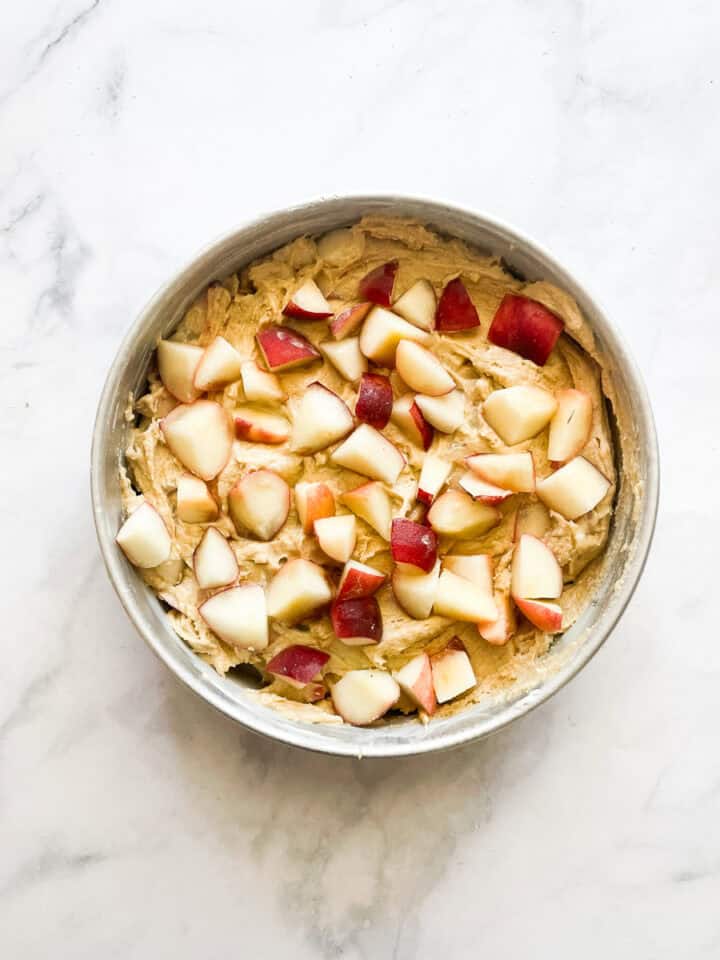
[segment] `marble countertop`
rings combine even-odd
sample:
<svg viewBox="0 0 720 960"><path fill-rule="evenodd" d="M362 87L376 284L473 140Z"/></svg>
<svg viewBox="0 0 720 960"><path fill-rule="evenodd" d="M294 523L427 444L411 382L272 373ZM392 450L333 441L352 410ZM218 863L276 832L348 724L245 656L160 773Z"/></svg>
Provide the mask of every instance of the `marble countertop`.
<svg viewBox="0 0 720 960"><path fill-rule="evenodd" d="M678 959L720 956L720 648L714 604L720 507L717 380L720 216L719 7L709 0L659 10L656 4L554 0L536 4L379 0L245 3L155 0L38 0L7 6L0 38L0 289L2 293L4 644L0 710L0 955L10 958L273 957L411 960L440 956ZM488 211L537 237L597 293L630 342L648 382L658 423L665 474L656 540L643 580L618 629L588 668L548 704L488 741L446 755L393 762L343 761L304 754L245 733L182 689L137 637L104 575L93 532L88 489L90 430L103 377L124 332L149 296L206 241L262 211L340 192L413 192Z"/></svg>

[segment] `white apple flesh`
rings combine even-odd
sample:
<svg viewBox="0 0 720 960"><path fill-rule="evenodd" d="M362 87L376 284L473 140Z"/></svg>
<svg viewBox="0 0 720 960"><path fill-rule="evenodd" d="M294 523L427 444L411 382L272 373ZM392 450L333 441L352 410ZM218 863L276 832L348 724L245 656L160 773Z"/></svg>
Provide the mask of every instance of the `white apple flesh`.
<svg viewBox="0 0 720 960"><path fill-rule="evenodd" d="M556 392L558 407L550 423L547 456L550 461L556 463L565 463L580 453L589 440L592 426L593 410L591 397L587 392L575 389L567 389Z"/></svg>
<svg viewBox="0 0 720 960"><path fill-rule="evenodd" d="M286 399L286 395L277 376L260 368L254 360L243 361L241 368L241 377L246 401L271 404L280 403Z"/></svg>
<svg viewBox="0 0 720 960"><path fill-rule="evenodd" d="M354 419L349 409L339 396L317 381L305 388L292 413L293 422L291 438L291 449L295 452L305 455L314 453L336 442L346 436L353 429Z"/></svg>
<svg viewBox="0 0 720 960"><path fill-rule="evenodd" d="M411 286L393 305L393 311L415 326L426 331L433 330L436 307L436 298L433 287L427 280L421 279Z"/></svg>
<svg viewBox="0 0 720 960"><path fill-rule="evenodd" d="M346 563L352 555L356 542L356 520L354 515L347 514L338 516L332 516L316 519L314 523L314 531L320 547L326 555L340 563Z"/></svg>
<svg viewBox="0 0 720 960"><path fill-rule="evenodd" d="M537 538L528 534L523 534L514 549L512 562L511 591L514 598L529 599L555 599L561 595L563 587L562 571L553 553L545 543Z"/></svg>
<svg viewBox="0 0 720 960"><path fill-rule="evenodd" d="M553 394L541 388L531 385L519 385L493 391L483 404L483 415L486 421L506 445L514 445L534 437L549 423L557 409L557 402Z"/></svg>
<svg viewBox="0 0 720 960"><path fill-rule="evenodd" d="M436 710L437 704L432 676L432 670L429 657L426 653L421 653L392 674L402 690L417 706L425 711L428 715L432 715Z"/></svg>
<svg viewBox="0 0 720 960"><path fill-rule="evenodd" d="M332 590L322 567L310 561L300 558L287 561L274 576L267 589L267 603L268 613L271 618L292 625L308 617L327 605L332 600Z"/></svg>
<svg viewBox="0 0 720 960"><path fill-rule="evenodd" d="M474 501L466 492L452 489L446 491L439 496L428 512L428 520L432 527L439 535L459 539L473 539L483 535L500 521L500 514L496 508Z"/></svg>
<svg viewBox="0 0 720 960"><path fill-rule="evenodd" d="M324 341L319 344L319 349L344 379L352 383L359 381L368 368L368 363L367 359L360 350L358 337L352 337L336 341Z"/></svg>
<svg viewBox="0 0 720 960"><path fill-rule="evenodd" d="M205 532L193 555L193 566L196 580L200 589L214 589L234 583L238 576L239 571L235 555L224 536L214 527L209 527Z"/></svg>
<svg viewBox="0 0 720 960"><path fill-rule="evenodd" d="M352 670L345 674L332 688L331 695L336 712L349 724L363 726L371 723L383 716L397 701L400 695L400 687L389 673L377 670Z"/></svg>
<svg viewBox="0 0 720 960"><path fill-rule="evenodd" d="M331 460L340 466L371 478L394 484L405 465L405 459L398 449L377 430L367 424L361 424L331 455Z"/></svg>
<svg viewBox="0 0 720 960"><path fill-rule="evenodd" d="M485 594L479 591L474 583L448 569L444 569L439 578L434 605L434 612L438 615L447 617L454 620L473 623L493 621L497 618L497 610L492 595Z"/></svg>
<svg viewBox="0 0 720 960"><path fill-rule="evenodd" d="M456 638L443 650L430 657L434 691L439 704L446 703L476 686L477 681L468 655L460 641Z"/></svg>
<svg viewBox="0 0 720 960"><path fill-rule="evenodd" d="M429 573L409 572L396 566L391 576L391 585L395 599L402 609L411 617L417 620L427 619L431 614L437 592L437 588L440 575L440 560Z"/></svg>
<svg viewBox="0 0 720 960"><path fill-rule="evenodd" d="M229 588L213 595L199 607L198 611L208 626L220 639L234 647L259 651L264 649L268 644L268 622L265 593L261 586L254 584L246 584Z"/></svg>
<svg viewBox="0 0 720 960"><path fill-rule="evenodd" d="M443 396L437 397L424 394L417 394L415 400L425 420L442 433L451 434L463 423L465 412L465 400L463 392L459 390L453 390Z"/></svg>
<svg viewBox="0 0 720 960"><path fill-rule="evenodd" d="M436 397L442 396L450 392L455 386L455 382L449 373L428 349L421 345L410 340L401 340L397 347L395 359L396 371L411 390L424 395Z"/></svg>
<svg viewBox="0 0 720 960"><path fill-rule="evenodd" d="M478 477L493 485L514 492L523 492L532 493L535 489L535 473L533 457L530 451L516 453L495 454L491 453L474 455L466 458L466 464Z"/></svg>
<svg viewBox="0 0 720 960"><path fill-rule="evenodd" d="M236 349L222 336L218 336L206 348L196 370L194 378L194 384L197 389L203 391L216 390L239 379L242 371L242 358Z"/></svg>
<svg viewBox="0 0 720 960"><path fill-rule="evenodd" d="M172 542L165 523L156 509L145 501L132 512L123 523L116 537L116 541L132 564L138 568L149 569L155 567L169 559L172 547Z"/></svg>
<svg viewBox="0 0 720 960"><path fill-rule="evenodd" d="M160 340L157 347L157 355L158 371L163 384L170 394L183 403L190 403L197 399L201 391L195 387L194 380L195 372L204 352L203 348L194 345L168 340Z"/></svg>
<svg viewBox="0 0 720 960"><path fill-rule="evenodd" d="M166 443L171 452L183 466L195 475L206 481L214 479L225 467L231 454L233 438L231 421L227 412L220 404L207 400L198 400L191 404L182 404L172 410L161 422L161 429Z"/></svg>
<svg viewBox="0 0 720 960"><path fill-rule="evenodd" d="M178 519L186 523L206 523L217 519L219 515L219 507L204 481L199 478L189 474L184 474L178 478L176 490L176 510Z"/></svg>
<svg viewBox="0 0 720 960"><path fill-rule="evenodd" d="M397 346L403 340L410 340L420 343L426 344L431 342L430 335L383 307L375 306L366 317L360 336L360 349L365 356L382 367L394 367Z"/></svg>
<svg viewBox="0 0 720 960"><path fill-rule="evenodd" d="M236 483L228 494L228 510L238 533L248 531L259 540L270 541L286 522L290 506L290 490L286 482L276 472L266 469L260 469L247 474Z"/></svg>
<svg viewBox="0 0 720 960"><path fill-rule="evenodd" d="M391 534L392 506L390 498L384 486L378 481L371 481L341 495L341 501L358 517L370 525L380 536L389 541Z"/></svg>
<svg viewBox="0 0 720 960"><path fill-rule="evenodd" d="M610 488L610 482L602 473L583 457L575 457L574 459L537 484L536 494L548 508L560 514L567 520L575 520L592 510L603 500Z"/></svg>

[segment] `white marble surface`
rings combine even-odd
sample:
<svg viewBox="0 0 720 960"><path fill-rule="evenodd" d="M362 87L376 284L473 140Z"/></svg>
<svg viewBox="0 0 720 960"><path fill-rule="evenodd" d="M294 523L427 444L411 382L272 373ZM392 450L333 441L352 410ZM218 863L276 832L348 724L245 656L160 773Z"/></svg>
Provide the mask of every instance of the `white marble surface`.
<svg viewBox="0 0 720 960"><path fill-rule="evenodd" d="M5 5L0 42L0 283L2 310L3 665L0 681L0 954L5 958L285 957L412 960L425 957L712 958L720 956L720 642L717 635L718 431L717 381L720 213L720 8L711 0L676 5L570 0L507 3L314 0L300 4L153 0L38 0ZM488 742L443 756L392 763L344 762L295 752L244 733L181 689L133 633L107 581L96 550L88 494L88 457L93 414L105 372L124 331L150 294L205 241L259 212L330 192L413 192L487 210L538 237L598 293L636 351L654 400L663 454L663 495L656 541L643 581L619 628L592 665L551 703Z"/></svg>

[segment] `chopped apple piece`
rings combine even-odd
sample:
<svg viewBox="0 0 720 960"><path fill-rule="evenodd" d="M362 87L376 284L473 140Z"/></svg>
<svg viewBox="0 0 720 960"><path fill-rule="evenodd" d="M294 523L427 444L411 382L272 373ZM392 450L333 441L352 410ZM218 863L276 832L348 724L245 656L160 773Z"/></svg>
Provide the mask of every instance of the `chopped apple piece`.
<svg viewBox="0 0 720 960"><path fill-rule="evenodd" d="M282 444L289 438L291 432L290 423L284 416L270 412L243 406L235 409L232 415L235 426L235 432L238 439L252 442L272 444Z"/></svg>
<svg viewBox="0 0 720 960"><path fill-rule="evenodd" d="M392 299L392 293L398 265L398 261L390 261L370 271L359 283L359 294L361 298L386 307L390 306Z"/></svg>
<svg viewBox="0 0 720 960"><path fill-rule="evenodd" d="M234 583L238 576L238 566L235 555L224 536L214 527L209 527L205 532L193 555L193 564L196 581L201 589L213 589Z"/></svg>
<svg viewBox="0 0 720 960"><path fill-rule="evenodd" d="M394 367L397 346L403 340L410 340L420 343L431 343L431 336L383 307L374 307L367 316L360 337L360 349L366 357L381 366Z"/></svg>
<svg viewBox="0 0 720 960"><path fill-rule="evenodd" d="M500 521L500 514L498 510L480 502L476 502L465 492L457 490L448 490L439 496L428 512L428 520L438 535L459 539L474 539L483 535Z"/></svg>
<svg viewBox="0 0 720 960"><path fill-rule="evenodd" d="M207 400L198 400L188 405L182 404L173 409L161 422L161 428L166 443L172 454L192 473L206 481L211 480L221 472L226 465L231 453L233 440L231 422L227 412L220 404Z"/></svg>
<svg viewBox="0 0 720 960"><path fill-rule="evenodd" d="M332 316L333 312L324 296L314 280L308 279L295 292L283 310L284 315L295 319L311 321L325 319Z"/></svg>
<svg viewBox="0 0 720 960"><path fill-rule="evenodd" d="M535 488L535 473L533 457L531 452L497 454L489 453L477 454L466 458L467 465L475 474L489 483L513 492L533 492Z"/></svg>
<svg viewBox="0 0 720 960"><path fill-rule="evenodd" d="M432 671L429 656L425 653L420 653L401 668L392 674L402 690L417 706L425 711L428 715L432 715L436 710L437 704L432 678Z"/></svg>
<svg viewBox="0 0 720 960"><path fill-rule="evenodd" d="M398 518L392 521L391 540L391 551L394 562L403 567L409 566L417 569L425 573L429 573L435 565L437 558L437 536L433 530L424 525L405 518Z"/></svg>
<svg viewBox="0 0 720 960"><path fill-rule="evenodd" d="M456 636L447 646L444 650L430 657L434 691L439 704L447 702L474 687L477 683L470 660L466 651L460 640Z"/></svg>
<svg viewBox="0 0 720 960"><path fill-rule="evenodd" d="M169 559L172 546L172 542L165 523L156 509L145 501L130 514L122 525L116 537L116 541L132 564L137 567L147 569L155 567Z"/></svg>
<svg viewBox="0 0 720 960"><path fill-rule="evenodd" d="M314 531L321 549L331 558L341 563L345 563L350 558L355 547L356 539L356 518L351 514L325 517L315 520Z"/></svg>
<svg viewBox="0 0 720 960"><path fill-rule="evenodd" d="M487 597L493 597L493 569L492 558L486 554L477 554L473 555L446 555L443 559L443 567L457 575L472 582L481 594Z"/></svg>
<svg viewBox="0 0 720 960"><path fill-rule="evenodd" d="M357 516L364 520L381 536L386 540L390 540L392 507L390 498L384 486L377 481L371 481L341 495L342 502Z"/></svg>
<svg viewBox="0 0 720 960"><path fill-rule="evenodd" d="M447 617L454 620L475 623L497 620L497 610L492 595L485 594L479 591L473 582L455 573L448 569L444 569L440 574L434 604L434 612L439 615Z"/></svg>
<svg viewBox="0 0 720 960"><path fill-rule="evenodd" d="M202 480L190 474L179 476L177 484L177 515L179 520L186 523L206 523L217 519L219 512L218 504L208 489L207 484Z"/></svg>
<svg viewBox="0 0 720 960"><path fill-rule="evenodd" d="M379 606L374 596L367 597L337 600L331 605L331 621L336 637L349 646L368 645L378 643L382 637L382 618Z"/></svg>
<svg viewBox="0 0 720 960"><path fill-rule="evenodd" d="M291 447L294 452L305 454L314 453L336 442L347 435L353 429L354 421L352 414L340 397L317 381L306 387L293 412L293 423L291 439Z"/></svg>
<svg viewBox="0 0 720 960"><path fill-rule="evenodd" d="M419 394L414 398L423 416L433 427L444 433L452 433L461 425L464 419L465 402L463 393L459 390L453 390L441 397L435 397Z"/></svg>
<svg viewBox="0 0 720 960"><path fill-rule="evenodd" d="M527 533L541 539L550 528L551 522L548 510L543 503L533 501L523 506L516 512L513 538L516 542L522 534Z"/></svg>
<svg viewBox="0 0 720 960"><path fill-rule="evenodd" d="M587 392L575 389L567 389L556 392L557 409L550 423L547 454L550 461L556 463L565 463L580 453L589 440L592 426L593 409L591 397Z"/></svg>
<svg viewBox="0 0 720 960"><path fill-rule="evenodd" d="M303 481L296 484L295 489L295 502L300 522L305 533L313 532L315 520L333 517L335 513L335 499L329 486L324 482L309 482Z"/></svg>
<svg viewBox="0 0 720 960"><path fill-rule="evenodd" d="M216 390L239 379L241 375L242 365L242 358L236 349L222 336L217 336L205 350L195 372L194 384L197 389L203 391Z"/></svg>
<svg viewBox="0 0 720 960"><path fill-rule="evenodd" d="M516 626L516 620L513 606L508 594L497 591L494 597L499 616L496 621L478 624L478 631L481 637L492 645L498 646L507 643L514 633Z"/></svg>
<svg viewBox="0 0 720 960"><path fill-rule="evenodd" d="M222 640L234 647L259 651L264 649L268 643L268 624L265 593L262 587L255 584L245 584L231 587L213 595L199 607L198 612L211 630Z"/></svg>
<svg viewBox="0 0 720 960"><path fill-rule="evenodd" d="M400 397L394 402L391 416L391 420L411 441L424 450L428 450L432 443L434 435L433 428L426 420L416 402L413 394L408 393Z"/></svg>
<svg viewBox="0 0 720 960"><path fill-rule="evenodd" d="M480 322L476 309L464 285L460 279L456 278L446 285L438 303L435 320L435 327L439 332L448 333L459 332L479 326Z"/></svg>
<svg viewBox="0 0 720 960"><path fill-rule="evenodd" d="M354 560L349 560L344 567L338 587L336 600L355 599L372 596L383 584L386 578L385 574L368 565L363 564Z"/></svg>
<svg viewBox="0 0 720 960"><path fill-rule="evenodd" d="M274 576L267 589L268 614L272 618L292 625L308 617L327 605L332 600L332 590L322 567L308 560L298 558L287 561Z"/></svg>
<svg viewBox="0 0 720 960"><path fill-rule="evenodd" d="M364 374L368 367L367 360L360 350L358 337L352 337L338 341L325 341L319 344L319 348L322 353L336 369L344 379L352 383L358 380Z"/></svg>
<svg viewBox="0 0 720 960"><path fill-rule="evenodd" d="M260 469L246 475L236 482L228 494L228 508L230 516L238 532L247 530L259 540L270 541L286 522L290 506L290 490L285 480L272 470Z"/></svg>
<svg viewBox="0 0 720 960"><path fill-rule="evenodd" d="M336 712L348 723L359 726L370 724L385 714L397 701L400 695L400 687L388 672L376 670L352 670L345 674L332 688L331 695Z"/></svg>
<svg viewBox="0 0 720 960"><path fill-rule="evenodd" d="M435 600L440 573L440 561L438 560L432 570L426 574L415 572L406 572L406 569L396 567L391 576L391 585L396 601L408 615L417 620L423 620L430 616Z"/></svg>
<svg viewBox="0 0 720 960"><path fill-rule="evenodd" d="M242 363L241 374L245 399L250 402L273 403L286 400L286 395L277 376L260 368L254 360L247 360Z"/></svg>
<svg viewBox="0 0 720 960"><path fill-rule="evenodd" d="M518 608L533 625L545 633L559 633L562 629L562 609L558 604L546 601L515 598L515 602Z"/></svg>
<svg viewBox="0 0 720 960"><path fill-rule="evenodd" d="M431 505L446 482L452 468L451 463L437 456L429 454L424 459L420 474L417 493L417 500L426 505Z"/></svg>
<svg viewBox="0 0 720 960"><path fill-rule="evenodd" d="M536 485L537 495L549 509L559 513L568 520L574 520L592 510L606 495L610 487L608 479L588 461L582 457L575 458Z"/></svg>
<svg viewBox="0 0 720 960"><path fill-rule="evenodd" d="M199 397L200 390L195 387L194 380L195 372L204 353L203 348L194 345L168 340L160 340L157 347L157 355L158 371L163 384L170 394L183 403L190 403Z"/></svg>
<svg viewBox="0 0 720 960"><path fill-rule="evenodd" d="M483 414L486 421L505 444L512 445L525 441L536 435L549 423L557 408L557 402L552 394L541 388L530 385L519 385L494 391L483 404Z"/></svg>
<svg viewBox="0 0 720 960"><path fill-rule="evenodd" d="M306 365L320 358L320 354L312 344L301 334L291 328L280 325L273 325L262 328L255 337L268 369L272 372L279 371L285 371Z"/></svg>
<svg viewBox="0 0 720 960"><path fill-rule="evenodd" d="M355 410L356 417L361 421L369 424L379 430L383 429L389 421L393 405L393 391L388 377L380 374L364 373L361 380Z"/></svg>
<svg viewBox="0 0 720 960"><path fill-rule="evenodd" d="M492 506L497 506L513 494L513 490L507 490L489 483L478 476L470 470L461 476L458 483L473 499Z"/></svg>
<svg viewBox="0 0 720 960"><path fill-rule="evenodd" d="M562 571L553 553L545 543L537 538L528 534L523 534L515 547L513 555L511 589L514 599L554 599L560 597L563 587Z"/></svg>
<svg viewBox="0 0 720 960"><path fill-rule="evenodd" d="M341 340L356 332L362 324L373 305L369 300L361 303L354 304L338 313L334 319L329 323L329 331L335 340Z"/></svg>
<svg viewBox="0 0 720 960"><path fill-rule="evenodd" d="M285 648L275 655L267 664L266 668L268 672L276 676L282 677L299 685L303 686L319 679L320 672L329 660L330 655L326 652L310 646L296 644Z"/></svg>
<svg viewBox="0 0 720 960"><path fill-rule="evenodd" d="M397 347L395 359L397 373L412 390L425 395L437 397L447 394L456 386L452 377L431 352L420 344L410 340L401 340Z"/></svg>
<svg viewBox="0 0 720 960"><path fill-rule="evenodd" d="M361 424L331 455L331 460L338 465L354 472L391 484L395 482L405 465L405 458L395 446L374 428L366 424Z"/></svg>
<svg viewBox="0 0 720 960"><path fill-rule="evenodd" d="M540 366L545 364L564 328L563 322L540 303L519 295L506 294L497 310L488 332L488 339L491 343L512 351Z"/></svg>
<svg viewBox="0 0 720 960"><path fill-rule="evenodd" d="M393 311L420 329L432 331L436 309L436 299L433 287L427 280L421 279L411 286L393 305Z"/></svg>

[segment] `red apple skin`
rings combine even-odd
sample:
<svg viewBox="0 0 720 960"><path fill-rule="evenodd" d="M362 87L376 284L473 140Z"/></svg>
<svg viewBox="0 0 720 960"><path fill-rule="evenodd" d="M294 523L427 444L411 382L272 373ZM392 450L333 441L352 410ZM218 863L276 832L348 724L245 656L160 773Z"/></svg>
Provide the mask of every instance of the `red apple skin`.
<svg viewBox="0 0 720 960"><path fill-rule="evenodd" d="M437 307L435 319L435 328L440 332L450 333L462 331L479 326L480 322L476 309L464 285L460 279L456 278L446 285L442 293Z"/></svg>
<svg viewBox="0 0 720 960"><path fill-rule="evenodd" d="M512 351L540 366L545 364L564 328L563 322L542 304L521 295L506 294L495 314L488 333L488 339L491 343Z"/></svg>
<svg viewBox="0 0 720 960"><path fill-rule="evenodd" d="M361 421L367 423L379 430L383 429L389 422L393 404L393 392L389 377L380 374L364 373L361 380L355 411L356 417Z"/></svg>
<svg viewBox="0 0 720 960"><path fill-rule="evenodd" d="M534 600L530 600L514 597L515 605L531 624L544 632L551 633L562 632L562 613L553 609L556 605Z"/></svg>
<svg viewBox="0 0 720 960"><path fill-rule="evenodd" d="M330 655L324 651L312 647L301 645L292 645L281 651L269 661L266 668L268 672L307 684L316 679L320 671L325 665L329 659Z"/></svg>
<svg viewBox="0 0 720 960"><path fill-rule="evenodd" d="M361 570L357 570L350 566L352 560L346 564L347 572L338 589L336 600L355 599L367 597L375 593L385 582L386 576L379 571L371 575Z"/></svg>
<svg viewBox="0 0 720 960"><path fill-rule="evenodd" d="M363 299L387 308L391 305L393 288L398 265L398 261L390 261L370 271L359 283L359 294Z"/></svg>
<svg viewBox="0 0 720 960"><path fill-rule="evenodd" d="M393 559L396 563L404 563L413 565L428 573L432 570L437 559L437 537L434 531L423 524L404 518L397 518L392 521L391 536L391 551Z"/></svg>
<svg viewBox="0 0 720 960"><path fill-rule="evenodd" d="M333 338L337 340L343 339L351 335L361 326L373 304L369 301L365 301L351 306L340 312L334 319L329 322L329 330Z"/></svg>
<svg viewBox="0 0 720 960"><path fill-rule="evenodd" d="M334 632L338 639L363 637L369 644L381 641L383 631L382 618L379 606L375 596L335 601L331 606L330 616Z"/></svg>
<svg viewBox="0 0 720 960"><path fill-rule="evenodd" d="M272 325L262 328L256 335L257 342L269 370L278 371L289 369L309 363L317 359L321 359L321 355L304 336L291 328L280 325Z"/></svg>
<svg viewBox="0 0 720 960"><path fill-rule="evenodd" d="M434 437L434 428L425 419L417 403L413 402L412 406L409 408L409 412L421 437L421 445L426 452L432 444Z"/></svg>

